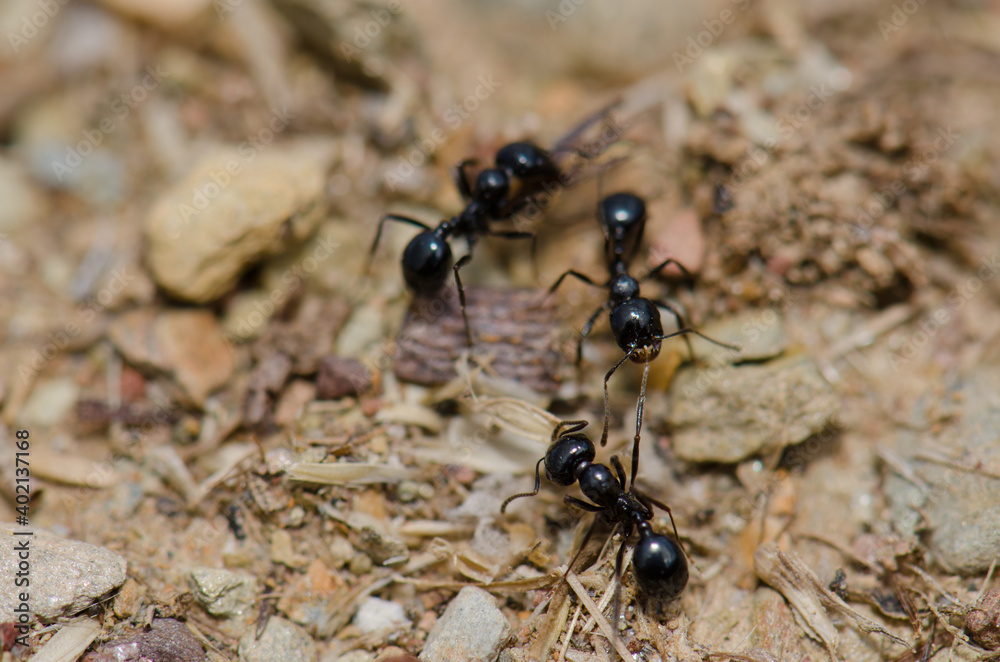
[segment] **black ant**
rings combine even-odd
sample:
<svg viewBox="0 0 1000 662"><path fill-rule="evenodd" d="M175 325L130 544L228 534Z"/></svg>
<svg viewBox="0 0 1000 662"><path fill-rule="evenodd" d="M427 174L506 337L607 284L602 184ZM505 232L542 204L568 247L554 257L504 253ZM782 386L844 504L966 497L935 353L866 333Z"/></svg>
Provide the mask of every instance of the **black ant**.
<svg viewBox="0 0 1000 662"><path fill-rule="evenodd" d="M740 348L713 339L690 327L675 306L662 299L648 299L640 296L640 283L648 280L671 264L676 265L686 277L692 278L692 274L677 260L669 258L653 268L643 280L639 281L628 273L628 264L637 252L644 230L647 216L644 200L628 192L611 194L598 203L598 214L605 236L605 257L610 275L608 282L600 286L587 276L574 270L565 271L548 291L553 293L568 275L592 286L608 288L609 293L607 301L594 312L583 326L577 350L577 366L581 364L583 343L601 314L610 309L610 326L616 341L625 354L607 373L604 379L605 417L600 446L606 445L609 429L610 406L608 388L608 380L626 360L645 364L637 410L637 419L632 461L634 467L638 461L638 448L649 362L659 354L663 340L678 335L683 335L692 359L697 360L687 334L693 333L716 345L735 350ZM669 311L675 318L678 328L677 332L664 336L659 307Z"/></svg>
<svg viewBox="0 0 1000 662"><path fill-rule="evenodd" d="M500 148L495 155L495 167L483 169L471 183L467 168L476 162L465 159L457 165L454 175L455 182L467 204L463 211L433 228L415 219L390 213L382 218L369 254L369 262L375 253L385 221L406 223L424 229L409 242L402 255L403 276L408 286L419 296L432 296L441 290L451 270L457 284L467 343L471 348L472 338L466 310L466 298L459 272L471 259L472 250L479 236L497 236L509 239L531 239L533 254L535 234L521 231L495 231L490 226L490 222L509 219L522 210L540 193L557 187L562 175L552 156L557 151L565 151L570 148L558 148L551 153L529 142L514 142ZM447 239L452 237L463 237L468 245L468 253L455 262Z"/></svg>
<svg viewBox="0 0 1000 662"><path fill-rule="evenodd" d="M413 225L423 230L412 239L404 250L401 262L405 282L419 296L426 297L438 294L452 270L457 285L467 344L472 347L472 337L466 309L466 298L459 272L471 259L473 247L480 236L496 236L509 239L532 239L532 258L535 252L535 235L529 232L492 230L490 222L511 219L544 193L550 193L571 182L575 173L561 170L556 161L558 155L569 152L587 160L597 156L621 135L622 128L610 124L611 134L597 144L581 149L574 145L588 128L599 120L606 120L616 101L585 119L547 151L530 142L514 142L501 147L496 154L494 167L480 171L473 182L466 170L477 162L469 158L458 163L453 173L453 178L467 206L459 214L443 221L435 228L409 217L389 213L381 219L368 258L369 267L378 244L385 222L392 221ZM447 240L452 237L462 237L467 241L468 253L455 262Z"/></svg>
<svg viewBox="0 0 1000 662"><path fill-rule="evenodd" d="M637 464L633 457L631 478L627 485L623 466L616 456L610 457L614 472L606 465L595 463L596 449L591 439L580 431L588 425L588 421L561 421L554 429L550 446L536 465L534 490L509 496L501 505L501 514L514 499L538 495L540 485L539 467L544 463L547 479L561 486L569 486L578 481L582 493L593 503L566 494L563 501L568 505L587 512L604 513L607 520L622 529L623 541L617 552L615 570L614 623L620 611L620 582L625 548L633 531L637 531L639 538L634 547L632 565L636 581L644 594L657 601L665 602L680 596L688 581L688 565L669 506L635 490ZM674 530L674 538L654 532L650 523L654 505L667 512ZM568 573L591 537L596 524L596 519L588 531L577 553L567 568Z"/></svg>

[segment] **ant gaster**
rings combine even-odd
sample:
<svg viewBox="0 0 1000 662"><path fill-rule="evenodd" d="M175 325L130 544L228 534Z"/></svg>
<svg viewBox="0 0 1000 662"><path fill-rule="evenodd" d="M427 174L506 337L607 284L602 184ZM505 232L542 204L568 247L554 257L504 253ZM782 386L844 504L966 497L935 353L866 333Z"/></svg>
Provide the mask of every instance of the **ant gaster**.
<svg viewBox="0 0 1000 662"><path fill-rule="evenodd" d="M548 291L552 294L568 275L590 285L607 288L609 293L607 301L591 315L583 327L577 350L577 365L581 364L583 343L601 314L610 309L610 326L616 342L625 354L607 373L604 380L605 418L601 441L602 446L606 445L609 429L610 407L608 388L608 380L626 360L644 364L644 370L637 410L637 418L632 461L634 467L638 461L638 450L648 368L648 364L660 353L662 340L682 334L693 360L695 356L688 335L693 333L717 345L735 350L739 347L717 341L688 326L682 315L673 304L661 299L648 299L640 296L640 283L648 280L670 264L677 266L687 278L692 278L691 273L675 259L669 258L653 268L641 282L629 274L628 265L639 248L646 222L646 206L642 199L631 193L614 193L598 203L598 216L605 235L605 258L610 276L606 284L600 285L587 276L574 270L565 271ZM659 307L669 311L676 320L678 331L664 336Z"/></svg>
<svg viewBox="0 0 1000 662"><path fill-rule="evenodd" d="M465 160L459 163L454 174L455 182L466 203L464 211L433 228L413 218L392 214L384 216L381 220L369 254L369 262L374 254L386 221L406 223L424 229L406 245L402 258L404 281L419 296L431 296L440 292L451 270L457 284L467 343L471 347L472 339L466 308L466 298L459 272L471 259L472 250L479 236L497 236L510 239L532 239L534 252L534 236L531 232L513 231L494 231L489 222L508 219L523 209L536 195L557 185L561 174L550 153L531 143L515 142L501 147L495 155L495 167L483 169L471 183L467 167L474 165L475 160ZM448 242L450 237L463 237L467 243L469 252L456 262Z"/></svg>
<svg viewBox="0 0 1000 662"><path fill-rule="evenodd" d="M508 497L501 506L501 514L514 499L538 495L540 485L540 467L544 462L547 479L561 486L569 486L578 481L582 492L591 502L568 495L563 498L567 505L589 512L602 513L616 528L622 527L623 540L616 557L616 586L614 598L614 614L616 622L619 612L619 591L625 547L633 531L639 532L632 559L633 572L637 583L645 594L655 600L665 602L680 596L688 580L688 568L669 506L635 490L637 464L633 457L631 478L627 485L624 469L616 456L611 457L614 473L606 465L595 463L596 449L590 438L579 431L589 424L586 420L560 422L553 432L552 441L544 456L536 464L534 490ZM654 505L668 513L674 530L674 538L654 532L650 523ZM567 567L567 574L589 540L596 524L596 519L588 531L577 554Z"/></svg>

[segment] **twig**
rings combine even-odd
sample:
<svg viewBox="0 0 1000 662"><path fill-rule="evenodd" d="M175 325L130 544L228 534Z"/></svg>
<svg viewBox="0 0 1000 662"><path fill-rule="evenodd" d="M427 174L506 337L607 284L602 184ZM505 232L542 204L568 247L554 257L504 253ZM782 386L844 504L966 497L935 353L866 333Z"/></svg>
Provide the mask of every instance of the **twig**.
<svg viewBox="0 0 1000 662"><path fill-rule="evenodd" d="M624 661L634 659L632 655L613 629L605 617L582 584L575 573L569 572L566 577L567 582L587 609L603 634L612 644Z"/></svg>

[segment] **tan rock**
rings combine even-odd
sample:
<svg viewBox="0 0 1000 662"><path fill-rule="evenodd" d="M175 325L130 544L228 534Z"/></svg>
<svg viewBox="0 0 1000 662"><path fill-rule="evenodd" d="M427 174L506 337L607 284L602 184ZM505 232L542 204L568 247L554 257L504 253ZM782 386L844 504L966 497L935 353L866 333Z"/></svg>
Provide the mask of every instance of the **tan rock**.
<svg viewBox="0 0 1000 662"><path fill-rule="evenodd" d="M209 11L213 4L213 0L100 0L103 5L123 15L139 19L160 27L169 29L184 26Z"/></svg>
<svg viewBox="0 0 1000 662"><path fill-rule="evenodd" d="M109 328L109 336L127 360L138 366L155 369L170 375L196 405L201 406L212 392L227 382L234 369L234 356L214 316L209 311L189 310L176 310L157 314L153 309L139 309L119 317Z"/></svg>
<svg viewBox="0 0 1000 662"><path fill-rule="evenodd" d="M775 451L802 441L822 430L839 412L839 399L813 363L805 356L770 361L763 365L728 366L712 365L683 371L671 388L671 409L668 419L674 430L673 444L678 457L691 462L737 462L755 453Z"/></svg>
<svg viewBox="0 0 1000 662"><path fill-rule="evenodd" d="M262 146L258 151L248 142L237 147L223 149L204 159L184 179L162 195L153 206L145 222L148 266L156 282L171 295L187 301L203 303L217 299L232 289L244 272L262 258L279 253L312 233L322 216L327 168L332 160L329 146Z"/></svg>

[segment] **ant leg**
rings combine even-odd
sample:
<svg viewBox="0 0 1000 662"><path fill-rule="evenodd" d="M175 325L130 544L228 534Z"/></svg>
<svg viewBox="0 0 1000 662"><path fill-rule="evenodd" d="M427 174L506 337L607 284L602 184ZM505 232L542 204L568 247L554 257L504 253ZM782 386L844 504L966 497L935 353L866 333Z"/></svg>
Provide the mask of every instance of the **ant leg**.
<svg viewBox="0 0 1000 662"><path fill-rule="evenodd" d="M572 269L562 273L555 283L549 288L548 293L549 295L553 294L567 276L572 276L589 285L596 287L607 287L607 285L601 285L595 282L589 277Z"/></svg>
<svg viewBox="0 0 1000 662"><path fill-rule="evenodd" d="M538 494L540 486L540 467L544 460L544 456L536 464L534 489L529 492L515 494L507 498L502 504L500 510L501 514L505 513L505 510L509 503L516 499L524 497L532 497Z"/></svg>
<svg viewBox="0 0 1000 662"><path fill-rule="evenodd" d="M472 187L470 183L466 168L477 163L477 159L465 159L456 164L453 174L453 179L461 194L464 200L471 200L473 196Z"/></svg>
<svg viewBox="0 0 1000 662"><path fill-rule="evenodd" d="M473 345L471 329L466 309L466 298L464 288L459 273L460 269L467 264L471 259L471 252L464 255L454 264L453 269L459 295L460 307L465 327L465 333L467 342L467 346L471 349Z"/></svg>
<svg viewBox="0 0 1000 662"><path fill-rule="evenodd" d="M714 339L689 326L675 306L664 300L658 299L652 300L654 304L667 310L674 316L680 331L687 333L692 333L718 346L737 351L741 350L740 346L726 343ZM687 345L692 361L697 361L689 338L685 335L685 341Z"/></svg>
<svg viewBox="0 0 1000 662"><path fill-rule="evenodd" d="M636 492L635 495L637 499L652 510L651 506L655 505L667 513L672 525L674 533L679 545L681 544L676 525L670 507L664 503L644 493L640 493Z"/></svg>
<svg viewBox="0 0 1000 662"><path fill-rule="evenodd" d="M365 273L369 273L371 269L372 259L377 248L385 222L392 221L409 224L423 229L428 231L432 229L427 225L415 219L403 216L392 214L387 214L381 219L374 239L368 255L365 269Z"/></svg>
<svg viewBox="0 0 1000 662"><path fill-rule="evenodd" d="M643 374L639 398L637 403L636 424L636 430L634 438L632 458L631 461L631 473L630 486L634 487L635 481L637 476L639 461L640 434L643 418L643 411L646 394L646 389L649 366L649 360L644 363Z"/></svg>
<svg viewBox="0 0 1000 662"><path fill-rule="evenodd" d="M648 272L648 274L639 282L641 283L649 280L667 266L673 264L679 268L687 279L693 280L694 276L684 265L675 259L671 258L668 258Z"/></svg>
<svg viewBox="0 0 1000 662"><path fill-rule="evenodd" d="M601 512L607 510L605 507L594 505L570 495L566 495L564 498L564 503L569 506L588 512Z"/></svg>
<svg viewBox="0 0 1000 662"><path fill-rule="evenodd" d="M610 458L613 466L615 470L621 487L624 492L626 485L626 478L623 466L617 456L613 456Z"/></svg>
<svg viewBox="0 0 1000 662"><path fill-rule="evenodd" d="M597 526L597 518L594 518L589 527L580 546L567 566L566 571L563 576L563 580L565 580L573 566L579 558L589 542Z"/></svg>
<svg viewBox="0 0 1000 662"><path fill-rule="evenodd" d="M555 428L551 440L553 443L558 438L564 435L576 432L583 429L589 425L589 422L585 420L574 420L570 421L561 421Z"/></svg>
<svg viewBox="0 0 1000 662"><path fill-rule="evenodd" d="M582 363L582 346L585 339L587 338L598 318L602 313L611 307L610 299L593 313L582 328L580 334L580 338L578 342L577 349L576 366L578 371Z"/></svg>
<svg viewBox="0 0 1000 662"><path fill-rule="evenodd" d="M609 432L610 418L610 404L608 386L608 381L617 369L631 357L635 350L635 347L626 353L608 372L604 379L604 390L605 410L604 425L600 444L602 448L606 445Z"/></svg>
<svg viewBox="0 0 1000 662"><path fill-rule="evenodd" d="M549 152L552 155L567 151L572 148L568 147L573 143L591 126L600 120L604 120L609 116L611 111L622 103L622 99L618 99L585 118L557 142Z"/></svg>

